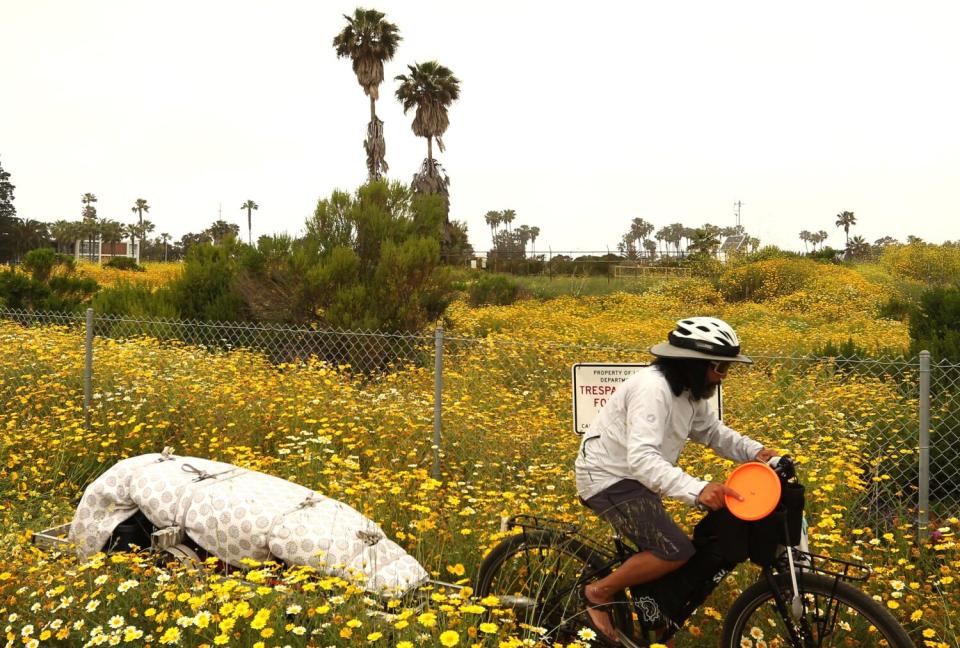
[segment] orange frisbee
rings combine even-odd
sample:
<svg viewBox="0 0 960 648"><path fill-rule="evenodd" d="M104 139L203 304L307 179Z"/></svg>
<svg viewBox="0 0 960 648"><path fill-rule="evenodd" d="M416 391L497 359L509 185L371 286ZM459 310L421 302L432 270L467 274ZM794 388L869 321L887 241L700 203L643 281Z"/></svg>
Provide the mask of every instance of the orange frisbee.
<svg viewBox="0 0 960 648"><path fill-rule="evenodd" d="M774 470L765 464L757 462L750 462L738 466L731 474L727 480L725 485L739 493L744 499L740 501L729 495L725 495L725 502L727 507L734 516L746 521L753 521L761 519L769 515L776 507L781 497L781 485L779 477Z"/></svg>

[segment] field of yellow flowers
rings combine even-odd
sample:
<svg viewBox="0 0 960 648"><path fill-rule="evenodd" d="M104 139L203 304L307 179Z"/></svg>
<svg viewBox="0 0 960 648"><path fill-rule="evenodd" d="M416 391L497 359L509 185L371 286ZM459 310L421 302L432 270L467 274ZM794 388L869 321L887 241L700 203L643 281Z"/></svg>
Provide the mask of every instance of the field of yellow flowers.
<svg viewBox="0 0 960 648"><path fill-rule="evenodd" d="M536 644L536 631L518 624L494 600L471 597L472 591L435 587L421 604L409 599L374 601L355 583L270 564L255 564L240 578L206 566L192 570L159 568L146 554L99 555L88 561L37 551L28 540L32 531L68 521L85 485L120 458L174 447L177 454L209 457L277 475L343 500L377 522L440 580L469 586L483 555L501 538L501 517L527 512L575 522L602 538L603 529L576 500L571 469L578 441L570 428L570 365L575 362L649 360L643 349L663 338L676 319L695 313L715 314L735 324L750 353L765 357L755 368L730 375L724 415L732 426L796 457L808 490L808 517L815 551L867 561L875 572L865 588L896 615L920 645L957 646L958 519L944 514L935 542L918 544L909 511L892 509L883 528L866 525L852 504L878 485L907 500L887 469L915 460L916 405L888 375L839 371L829 361L791 362L778 356L808 353L825 342L852 339L863 348L896 354L909 344L904 323L875 317L885 289L839 266L812 273L772 263L713 284L695 278L672 281L646 294L519 302L511 306L475 308L457 301L448 312L444 375L442 477L432 480L433 367L411 364L363 381L347 369L316 361L277 366L253 350L216 351L148 339L96 340L95 405L89 429L84 425L81 332L62 327L32 327L0 322L0 558L0 618L7 645L356 646L516 646ZM677 639L677 646L715 646L724 610L757 573L745 564L728 578ZM732 464L691 446L682 460L686 469L705 478L724 479ZM691 528L699 513L670 504L678 519ZM875 431L899 435L899 443L876 448ZM434 341L428 335L421 341L428 353Z"/></svg>
<svg viewBox="0 0 960 648"><path fill-rule="evenodd" d="M124 282L131 282L145 284L154 289L165 285L182 273L183 263L161 262L153 262L147 261L142 263L143 272L116 269L87 261L80 261L77 265L77 271L80 275L94 279L102 287L108 288Z"/></svg>

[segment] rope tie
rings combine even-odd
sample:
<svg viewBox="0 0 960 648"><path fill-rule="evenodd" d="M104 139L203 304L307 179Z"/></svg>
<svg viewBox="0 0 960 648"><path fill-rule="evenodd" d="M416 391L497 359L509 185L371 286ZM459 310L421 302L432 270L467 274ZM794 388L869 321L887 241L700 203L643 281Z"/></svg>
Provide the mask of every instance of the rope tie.
<svg viewBox="0 0 960 648"><path fill-rule="evenodd" d="M191 481L197 482L216 477L232 472L238 469L234 467L219 473L209 473L203 470L197 468L189 464L182 464L181 470L198 476Z"/></svg>

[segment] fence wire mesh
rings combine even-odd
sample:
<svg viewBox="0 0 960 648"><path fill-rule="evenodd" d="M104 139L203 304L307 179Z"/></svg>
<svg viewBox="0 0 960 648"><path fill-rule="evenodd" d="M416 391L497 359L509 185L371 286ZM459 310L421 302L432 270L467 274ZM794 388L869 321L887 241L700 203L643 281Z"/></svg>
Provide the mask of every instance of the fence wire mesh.
<svg viewBox="0 0 960 648"><path fill-rule="evenodd" d="M930 494L930 518L935 526L941 526L940 521L957 514L960 509L960 439L960 364L941 360L932 364L930 384L930 430L929 434L930 454L929 484Z"/></svg>
<svg viewBox="0 0 960 648"><path fill-rule="evenodd" d="M483 338L443 337L441 421L434 415L435 339L433 335L346 331L263 324L199 322L94 316L91 442L102 446L103 451L145 451L144 439L203 454L211 448L191 447L192 430L200 426L221 431L226 445L236 427L263 432L256 444L249 435L228 450L235 454L313 452L319 459L334 435L356 465L375 463L404 469L433 462L434 426L442 421L441 462L446 479L498 478L505 484L518 474L536 470L568 482L577 440L572 421L571 366L575 363L637 363L651 360L646 350L612 343L589 345L515 341L493 331ZM753 365L736 368L724 384L723 416L728 425L769 445L792 453L810 466L809 485L825 493L842 489L848 514L859 524L878 528L917 518L919 483L919 365L915 358L758 357ZM83 401L84 317L76 315L0 310L2 400L12 427L46 416L75 427L82 418L75 406ZM954 515L960 502L955 487L960 480L960 365L939 361L931 367L930 494L931 517ZM396 435L396 452L387 457L351 456L351 439L385 429ZM332 408L351 409L351 430L326 431L323 412ZM812 459L828 453L843 455L846 461L831 468L815 468ZM112 433L131 420L137 435ZM363 403L384 403L390 407L364 407Z"/></svg>

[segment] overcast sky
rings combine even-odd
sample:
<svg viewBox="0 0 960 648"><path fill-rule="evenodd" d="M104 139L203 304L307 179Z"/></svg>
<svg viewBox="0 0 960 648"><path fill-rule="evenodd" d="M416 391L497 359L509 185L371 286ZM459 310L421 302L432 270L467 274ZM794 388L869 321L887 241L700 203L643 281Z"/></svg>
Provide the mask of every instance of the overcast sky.
<svg viewBox="0 0 960 648"><path fill-rule="evenodd" d="M612 250L635 216L661 227L670 223L733 225L733 202L742 201L741 223L764 243L800 249L799 230L826 230L837 248L845 239L834 223L838 211L854 211L858 222L851 232L868 238L918 236L930 241L960 238L960 2L597 2L570 4L516 0L475 2L378 0L365 6L383 10L404 36L395 59L388 63L377 111L384 122L390 177L408 182L427 152L395 98L396 77L410 63L436 59L461 78L461 98L452 108L441 161L451 178L451 217L467 222L474 247L484 251L491 244L484 213L512 207L519 223L540 227L537 250ZM147 198L156 234L201 231L219 216L247 227L242 202L255 199L253 234L300 231L319 198L338 188L353 190L366 179L364 140L369 104L347 60L338 60L330 43L357 3L336 1L266 1L0 0L0 165L13 176L18 216L40 220L80 219L82 193L97 194L99 216L132 223L135 198Z"/></svg>

